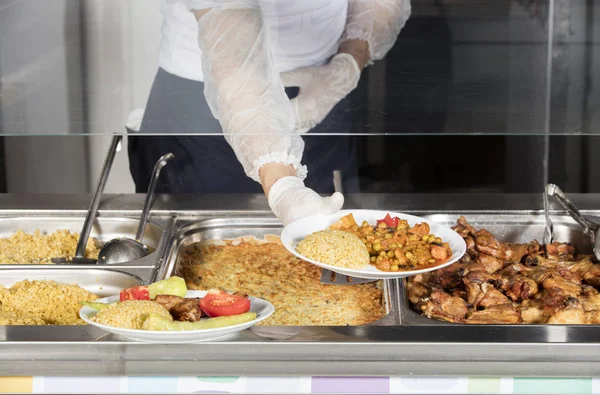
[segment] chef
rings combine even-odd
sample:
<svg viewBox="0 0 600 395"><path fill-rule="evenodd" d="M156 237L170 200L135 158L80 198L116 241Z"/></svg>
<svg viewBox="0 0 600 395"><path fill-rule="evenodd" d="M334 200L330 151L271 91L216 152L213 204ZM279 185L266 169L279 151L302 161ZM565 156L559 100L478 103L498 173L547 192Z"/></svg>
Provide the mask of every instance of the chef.
<svg viewBox="0 0 600 395"><path fill-rule="evenodd" d="M342 170L345 192L358 191L358 169L354 147L349 136L318 135L350 133L350 122L345 114L348 105L345 98L357 86L362 70L372 62L383 58L394 44L410 13L410 0L162 0L164 19L159 56L159 69L152 87L139 132L146 136L129 136L130 169L138 192L146 191L155 161L166 152L173 152L177 159L166 169L161 193L251 193L264 191L273 212L286 224L306 215L334 213L342 207L344 198L340 193L333 193L332 171ZM289 87L300 88L295 97ZM304 133L316 134L303 140Z"/></svg>

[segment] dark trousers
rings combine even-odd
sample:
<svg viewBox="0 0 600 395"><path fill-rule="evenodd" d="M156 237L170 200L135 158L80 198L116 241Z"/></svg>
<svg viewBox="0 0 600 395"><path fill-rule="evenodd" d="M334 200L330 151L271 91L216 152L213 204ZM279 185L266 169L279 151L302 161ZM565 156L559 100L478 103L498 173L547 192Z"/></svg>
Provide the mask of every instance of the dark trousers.
<svg viewBox="0 0 600 395"><path fill-rule="evenodd" d="M262 186L246 176L232 149L223 137L219 122L213 117L203 94L204 83L183 79L159 69L152 87L138 136L130 135L128 140L130 169L138 193L146 192L154 165L160 156L168 152L175 154L175 159L163 169L157 193L262 193ZM333 170L342 170L344 192L354 193L359 191L357 155L352 137L340 135L351 133L351 123L345 113L349 104L344 100L338 104L321 124L304 136L305 149L302 161L308 168L307 186L320 193L333 193ZM338 135L324 135L333 133Z"/></svg>

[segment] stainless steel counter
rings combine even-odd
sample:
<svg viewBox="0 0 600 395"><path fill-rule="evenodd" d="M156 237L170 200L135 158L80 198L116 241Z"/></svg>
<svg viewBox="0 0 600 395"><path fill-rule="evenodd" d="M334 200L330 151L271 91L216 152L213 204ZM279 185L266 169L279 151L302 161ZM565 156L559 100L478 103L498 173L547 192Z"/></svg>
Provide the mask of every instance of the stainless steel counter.
<svg viewBox="0 0 600 395"><path fill-rule="evenodd" d="M596 376L600 369L600 328L596 326L478 326L442 325L405 319L400 282L393 282L396 307L393 319L361 327L257 327L222 342L178 345L132 343L106 334L92 327L0 327L0 375L346 375L364 375L567 376ZM507 215L513 221L521 216L528 223L539 225L539 211L542 207L541 195L357 195L347 197L348 207L385 209L423 214L447 214L446 219L463 213L483 218L487 215ZM273 218L263 196L161 196L156 204L155 217L172 217L174 223L169 239L174 240L179 227L197 221L213 218ZM82 215L89 201L86 196L0 196L0 216L69 216ZM143 196L107 196L101 207L101 216L134 216L140 213ZM574 201L587 213L600 213L600 195L573 196ZM167 261L169 250L168 246L158 253L163 261Z"/></svg>

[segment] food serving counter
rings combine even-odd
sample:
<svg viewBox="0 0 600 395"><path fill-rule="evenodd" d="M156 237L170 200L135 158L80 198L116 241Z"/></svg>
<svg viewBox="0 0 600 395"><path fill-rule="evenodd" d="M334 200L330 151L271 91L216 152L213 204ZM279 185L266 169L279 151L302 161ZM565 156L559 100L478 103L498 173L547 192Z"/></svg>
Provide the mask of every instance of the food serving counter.
<svg viewBox="0 0 600 395"><path fill-rule="evenodd" d="M279 326L255 327L223 341L195 344L145 344L126 341L89 326L0 326L0 372L4 375L96 375L223 375L340 375L383 376L397 375L476 376L565 376L593 377L600 371L600 327L592 325L470 325L448 324L426 318L411 311L405 299L403 281L392 280L385 283L386 317L366 326L314 327ZM148 282L168 276L177 270L176 250L188 240L251 235L277 234L281 229L262 196L158 196L151 219L157 226L154 262L112 266L108 269L130 273ZM371 208L417 214L451 226L460 215L465 215L475 226L487 228L501 240L515 242L542 238L545 225L541 195L458 194L412 195L348 195L346 208ZM88 196L22 196L6 195L0 197L0 218L50 221L54 218L83 218L89 201ZM144 196L130 195L106 196L101 205L99 222L139 216ZM557 240L573 242L585 249L585 240L576 223L553 206L551 210ZM585 215L600 214L600 195L573 195L573 199ZM97 264L92 268L55 265L42 270L89 272L91 277L108 268ZM15 270L41 270L21 265L2 265L0 269L0 277L14 276Z"/></svg>

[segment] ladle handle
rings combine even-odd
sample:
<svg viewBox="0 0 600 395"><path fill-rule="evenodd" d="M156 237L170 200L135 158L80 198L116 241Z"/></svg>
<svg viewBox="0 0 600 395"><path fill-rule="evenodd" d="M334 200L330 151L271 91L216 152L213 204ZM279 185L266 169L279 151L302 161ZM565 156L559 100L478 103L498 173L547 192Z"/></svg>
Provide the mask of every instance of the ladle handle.
<svg viewBox="0 0 600 395"><path fill-rule="evenodd" d="M80 234L76 250L75 257L80 258L84 258L87 241L91 232L91 229L97 214L103 192L110 173L111 168L117 151L122 140L122 135L115 135L113 138L109 149L102 168L100 177L97 184L93 197L91 205L86 216L82 230Z"/></svg>
<svg viewBox="0 0 600 395"><path fill-rule="evenodd" d="M595 237L594 232L591 228L588 222L581 214L578 209L566 196L563 192L557 185L553 184L548 184L546 191L549 196L554 196L563 207L568 211L571 216L577 223L583 227L585 234L589 237Z"/></svg>
<svg viewBox="0 0 600 395"><path fill-rule="evenodd" d="M141 217L138 229L136 235L136 241L142 242L143 235L146 225L148 221L149 212L152 205L154 199L156 186L158 181L159 175L163 167L171 160L175 157L172 153L167 153L160 158L155 165L149 187L147 193Z"/></svg>

